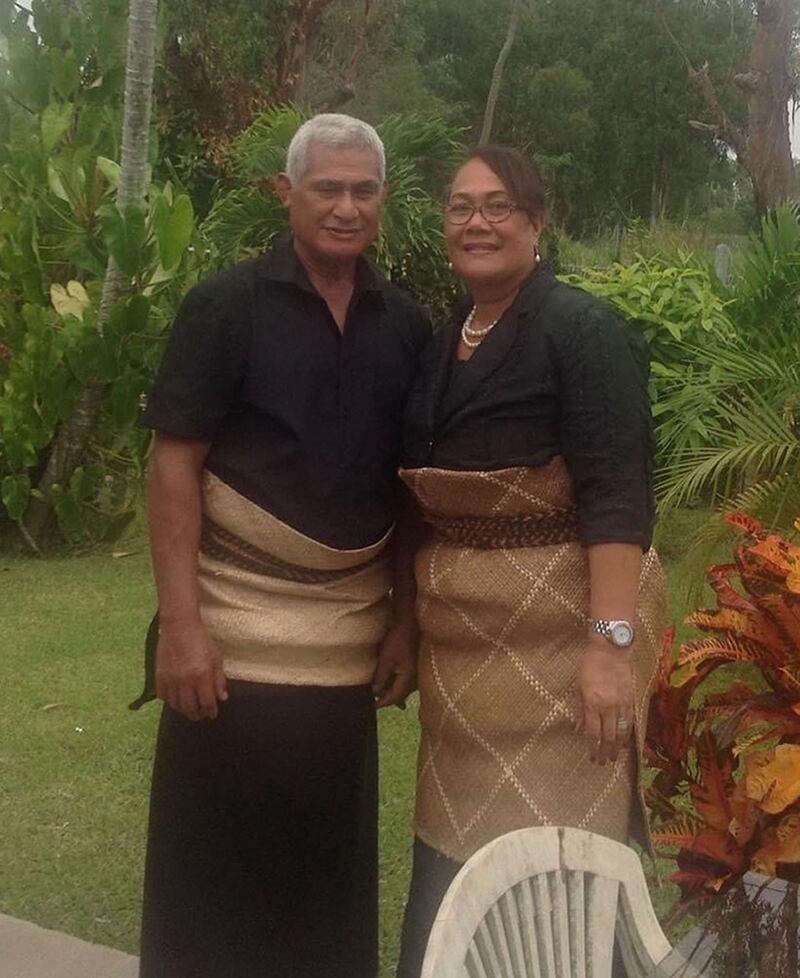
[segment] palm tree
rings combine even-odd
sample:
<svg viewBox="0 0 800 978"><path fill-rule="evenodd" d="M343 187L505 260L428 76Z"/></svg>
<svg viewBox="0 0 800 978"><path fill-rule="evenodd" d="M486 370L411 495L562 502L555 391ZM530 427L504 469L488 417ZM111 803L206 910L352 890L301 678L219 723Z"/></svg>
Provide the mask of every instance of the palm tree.
<svg viewBox="0 0 800 978"><path fill-rule="evenodd" d="M122 140L121 171L116 203L121 213L130 207L142 207L145 202L148 174L147 164L156 42L158 0L130 0ZM99 381L87 383L73 416L61 426L51 448L46 467L38 485L38 498L33 498L26 515L25 523L32 542L36 544L42 536L51 510L48 495L52 485L65 483L82 460L97 416L104 389ZM112 307L130 285L130 280L117 266L113 257L109 257L98 317L98 330L103 331L108 323Z"/></svg>
<svg viewBox="0 0 800 978"><path fill-rule="evenodd" d="M711 499L720 512L743 508L768 525L791 532L792 521L800 512L800 255L800 221L792 206L782 206L763 220L759 235L753 237L737 262L726 311L737 328L730 337L718 337L714 348L686 350L691 367L684 371L657 407L667 420L658 429L661 462L657 480L662 512L701 497ZM699 421L704 434L701 445L691 444L688 432L697 430Z"/></svg>

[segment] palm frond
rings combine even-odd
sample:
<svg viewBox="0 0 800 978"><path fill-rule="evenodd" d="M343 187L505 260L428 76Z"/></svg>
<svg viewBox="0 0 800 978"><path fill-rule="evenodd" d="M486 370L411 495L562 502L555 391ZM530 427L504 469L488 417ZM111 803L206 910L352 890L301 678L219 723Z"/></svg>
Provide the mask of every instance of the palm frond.
<svg viewBox="0 0 800 978"><path fill-rule="evenodd" d="M272 108L260 114L230 147L229 157L236 174L242 180L259 180L276 175L284 169L287 149L294 135L306 117L297 107L287 105Z"/></svg>
<svg viewBox="0 0 800 978"><path fill-rule="evenodd" d="M277 198L270 192L250 186L238 188L218 197L200 230L211 246L212 254L211 264L215 267L224 267L244 258L264 251L275 236L287 229L286 212Z"/></svg>

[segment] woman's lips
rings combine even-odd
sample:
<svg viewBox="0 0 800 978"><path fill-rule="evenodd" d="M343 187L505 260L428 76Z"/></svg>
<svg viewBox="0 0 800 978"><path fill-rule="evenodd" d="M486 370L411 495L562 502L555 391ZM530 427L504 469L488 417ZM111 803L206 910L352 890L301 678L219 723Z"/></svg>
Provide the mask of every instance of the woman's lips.
<svg viewBox="0 0 800 978"><path fill-rule="evenodd" d="M495 252L498 250L497 246L487 243L475 243L471 244L467 244L463 246L463 250L470 254L490 254Z"/></svg>

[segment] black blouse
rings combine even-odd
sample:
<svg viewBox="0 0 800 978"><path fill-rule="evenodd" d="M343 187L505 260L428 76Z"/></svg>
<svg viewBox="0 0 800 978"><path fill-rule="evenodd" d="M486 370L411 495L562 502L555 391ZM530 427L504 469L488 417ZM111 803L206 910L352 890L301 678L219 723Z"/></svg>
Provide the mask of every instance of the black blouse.
<svg viewBox="0 0 800 978"><path fill-rule="evenodd" d="M460 328L470 304L459 309L449 327L438 332L424 353L422 368L408 400L404 438L404 464L410 468L425 466L462 470L490 470L518 466L543 466L558 454L563 455L573 480L583 545L613 542L637 543L646 549L650 544L654 519L652 479L653 437L647 386L649 366L645 342L615 310L587 293L559 282L546 268L540 268L529 277L512 305L466 363L455 363Z"/></svg>

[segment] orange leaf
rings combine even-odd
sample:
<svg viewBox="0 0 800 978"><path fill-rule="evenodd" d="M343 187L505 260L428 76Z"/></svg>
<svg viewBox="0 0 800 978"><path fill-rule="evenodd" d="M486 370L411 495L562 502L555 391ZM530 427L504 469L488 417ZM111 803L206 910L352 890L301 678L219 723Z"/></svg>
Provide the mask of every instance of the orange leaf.
<svg viewBox="0 0 800 978"><path fill-rule="evenodd" d="M729 632L736 638L745 638L765 647L785 657L787 650L787 643L785 638L769 619L759 614L754 607L752 613L730 608L723 608L719 610L699 610L687 616L686 622L702 629Z"/></svg>
<svg viewBox="0 0 800 978"><path fill-rule="evenodd" d="M783 818L778 826L768 829L764 834L764 845L754 853L751 863L753 869L766 875L776 875L778 871L777 863L800 863L800 815L794 814Z"/></svg>
<svg viewBox="0 0 800 978"><path fill-rule="evenodd" d="M760 540L748 548L751 554L758 556L762 561L765 568L768 572L784 578L793 570L794 564L788 543L780 537L775 535L771 535L765 539Z"/></svg>
<svg viewBox="0 0 800 978"><path fill-rule="evenodd" d="M800 797L800 745L790 744L780 744L774 749L773 756L764 764L759 764L752 772L748 771L747 778L747 795L751 800L756 801L763 810L772 814L780 813Z"/></svg>
<svg viewBox="0 0 800 978"><path fill-rule="evenodd" d="M707 659L720 659L725 661L756 662L763 653L757 646L745 639L712 636L687 642L682 645L676 662L676 666L695 666Z"/></svg>
<svg viewBox="0 0 800 978"><path fill-rule="evenodd" d="M690 848L696 837L702 832L704 827L702 821L683 813L663 823L651 832L652 839L657 845L674 846L682 848Z"/></svg>

